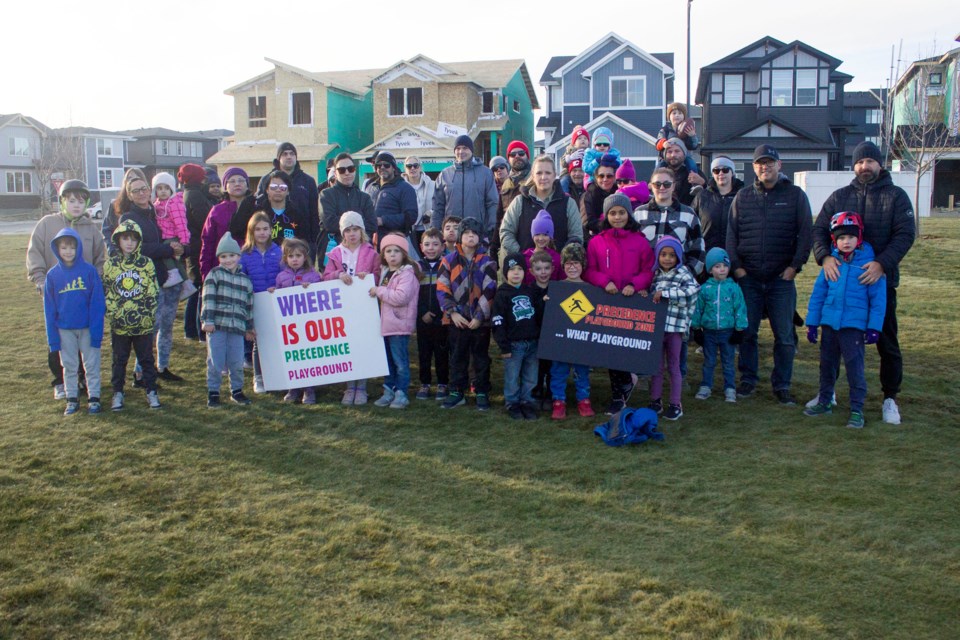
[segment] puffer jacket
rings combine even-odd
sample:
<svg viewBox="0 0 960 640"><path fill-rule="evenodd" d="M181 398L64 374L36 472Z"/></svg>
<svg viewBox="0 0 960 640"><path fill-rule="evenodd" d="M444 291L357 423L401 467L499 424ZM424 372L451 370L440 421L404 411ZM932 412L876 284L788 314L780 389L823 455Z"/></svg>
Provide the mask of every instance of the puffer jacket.
<svg viewBox="0 0 960 640"><path fill-rule="evenodd" d="M377 231L376 215L371 197L355 184L349 188L336 181L333 185L323 190L320 195L320 205L322 209L324 232L333 235L338 243L342 241L339 225L340 218L346 211L354 211L361 214L364 221L364 228L369 238L373 238Z"/></svg>
<svg viewBox="0 0 960 640"><path fill-rule="evenodd" d="M455 163L443 170L437 180L433 208L433 227L442 230L442 219L448 216L455 216L462 218L471 217L480 220L487 240L491 237L496 225L497 208L500 200L492 170L474 156L468 163Z"/></svg>
<svg viewBox="0 0 960 640"><path fill-rule="evenodd" d="M377 286L375 290L376 296L381 302L381 335L385 337L396 335L408 335L412 334L416 326L419 283L414 267L410 265L404 265L387 278L384 284ZM380 281L383 282L391 271L385 266L381 271Z"/></svg>
<svg viewBox="0 0 960 640"><path fill-rule="evenodd" d="M722 281L715 278L710 278L701 286L698 296L696 308L691 321L691 328L701 328L711 330L733 330L742 331L746 329L748 324L745 302L742 291L737 283L730 278L726 278Z"/></svg>
<svg viewBox="0 0 960 640"><path fill-rule="evenodd" d="M378 226L377 231L380 238L393 231L399 232L405 235L411 231L418 214L416 193L410 185L398 175L390 182L384 185L374 185L373 203L376 216L381 219L382 224Z"/></svg>
<svg viewBox="0 0 960 640"><path fill-rule="evenodd" d="M731 261L731 270L745 269L749 277L768 282L778 278L787 267L793 267L798 274L809 257L812 240L812 218L809 202L805 193L783 175L769 191L759 182L738 192L730 208L726 242L726 249Z"/></svg>
<svg viewBox="0 0 960 640"><path fill-rule="evenodd" d="M744 185L743 180L733 177L731 191L726 194L721 194L715 181L711 178L706 187L700 191L694 198L692 207L699 217L706 252L715 247L725 248L726 233L730 207L736 195Z"/></svg>
<svg viewBox="0 0 960 640"><path fill-rule="evenodd" d="M649 243L644 235L638 231L610 228L593 237L587 247L587 263L583 276L584 280L602 289L612 282L620 292L629 283L637 291L649 289L653 277L654 255Z"/></svg>
<svg viewBox="0 0 960 640"><path fill-rule="evenodd" d="M277 276L281 270L282 248L277 244L271 241L266 252L262 252L255 246L249 251L241 252L240 259L243 270L251 280L254 293L261 292L275 286Z"/></svg>
<svg viewBox="0 0 960 640"><path fill-rule="evenodd" d="M830 222L833 215L847 210L859 213L864 223L864 240L872 245L876 254L876 261L882 265L888 286L897 287L899 283L899 264L913 244L916 235L913 206L907 193L893 184L892 177L886 170L882 170L877 180L869 184L862 184L855 177L850 184L833 192L824 203L813 227L814 256L819 265L832 252L832 240L830 234Z"/></svg>
<svg viewBox="0 0 960 640"><path fill-rule="evenodd" d="M875 259L875 254L869 242L864 242L860 248L854 251L850 261L844 260L837 249L833 250L832 255L840 261L839 276L836 282L829 281L821 271L815 283L808 305L806 320L806 326L829 326L836 330L851 328L862 330L871 329L878 331L882 330L886 306L886 283L884 277L868 287L858 281L865 264Z"/></svg>
<svg viewBox="0 0 960 640"><path fill-rule="evenodd" d="M154 328L159 289L153 262L141 254L139 244L134 252L126 257L119 249L119 236L123 233L132 232L142 236L139 226L130 219L119 224L113 232L112 240L117 247L105 264L103 277L106 305L106 314L110 322L111 330L118 335L138 336L151 333Z"/></svg>

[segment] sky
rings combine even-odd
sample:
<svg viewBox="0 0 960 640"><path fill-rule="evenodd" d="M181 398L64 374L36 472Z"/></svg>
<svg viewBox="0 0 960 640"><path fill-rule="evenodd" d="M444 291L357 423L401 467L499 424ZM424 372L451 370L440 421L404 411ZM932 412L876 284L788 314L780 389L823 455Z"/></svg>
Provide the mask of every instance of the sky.
<svg viewBox="0 0 960 640"><path fill-rule="evenodd" d="M596 5L585 1L475 3L471 2L281 2L169 0L161 5L124 2L11 2L4 8L4 34L0 41L4 86L0 96L0 113L24 113L51 127L86 126L114 131L158 126L183 131L233 127L233 100L222 91L273 68L267 57L312 71L383 68L421 53L439 62L524 58L542 105L546 94L538 82L550 56L579 54L612 30L649 53L675 52L675 96L681 100L686 94L686 0L637 1ZM767 35L786 42L799 40L843 61L839 70L855 76L847 91L887 86L893 52L902 74L911 61L955 48L960 16L955 0L914 0L910 2L818 0L796 2L693 0L691 7L692 91L696 91L697 70ZM622 18L610 12L626 6Z"/></svg>

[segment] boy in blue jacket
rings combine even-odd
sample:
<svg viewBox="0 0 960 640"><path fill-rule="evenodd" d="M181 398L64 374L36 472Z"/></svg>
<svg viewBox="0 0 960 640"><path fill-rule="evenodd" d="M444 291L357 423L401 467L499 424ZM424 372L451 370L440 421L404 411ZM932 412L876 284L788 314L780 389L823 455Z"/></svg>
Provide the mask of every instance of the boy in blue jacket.
<svg viewBox="0 0 960 640"><path fill-rule="evenodd" d="M78 391L78 369L82 358L87 379L88 409L89 414L100 414L100 353L106 308L101 278L95 267L83 260L83 246L79 235L72 227L65 227L51 240L51 248L58 258L58 264L48 271L44 285L44 311L48 344L51 352L59 352L64 372L64 381L67 403L64 415L73 415L79 410Z"/></svg>
<svg viewBox="0 0 960 640"><path fill-rule="evenodd" d="M832 401L841 356L846 369L850 391L850 416L847 427L860 429L864 426L863 407L867 391L864 368L864 344L876 344L882 329L886 305L886 284L884 276L872 285L863 285L858 278L866 264L876 259L871 244L863 241L863 223L860 215L852 212L841 212L834 215L830 225L833 242L832 254L840 264L837 282L828 281L822 271L817 279L809 302L806 320L808 341L816 344L819 326L823 328L820 365L820 386L818 402L803 412L810 417L832 413Z"/></svg>

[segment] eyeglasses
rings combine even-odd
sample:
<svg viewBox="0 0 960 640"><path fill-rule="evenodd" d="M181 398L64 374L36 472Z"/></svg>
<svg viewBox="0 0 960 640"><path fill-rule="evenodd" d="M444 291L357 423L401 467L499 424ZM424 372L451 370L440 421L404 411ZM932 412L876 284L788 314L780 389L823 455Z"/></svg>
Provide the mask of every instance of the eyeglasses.
<svg viewBox="0 0 960 640"><path fill-rule="evenodd" d="M761 159L753 161L755 166L762 167L771 167L776 164L776 160L770 159Z"/></svg>
<svg viewBox="0 0 960 640"><path fill-rule="evenodd" d="M337 167L336 170L338 174L342 175L348 173L355 173L356 167L352 165L347 167Z"/></svg>
<svg viewBox="0 0 960 640"><path fill-rule="evenodd" d="M666 189L672 187L675 183L671 181L656 181L649 184L658 189Z"/></svg>
<svg viewBox="0 0 960 640"><path fill-rule="evenodd" d="M133 195L138 195L146 193L150 193L151 189L150 187L145 186L138 188L128 188L128 192Z"/></svg>
<svg viewBox="0 0 960 640"><path fill-rule="evenodd" d="M405 164L406 169L415 170L419 169L421 165L416 163Z"/></svg>
<svg viewBox="0 0 960 640"><path fill-rule="evenodd" d="M527 155L525 151L520 150L516 150L509 153L510 158L511 157L524 157Z"/></svg>
<svg viewBox="0 0 960 640"><path fill-rule="evenodd" d="M375 165L377 169L386 169L391 168L394 166L393 165L389 163L384 162L382 163L378 163Z"/></svg>
<svg viewBox="0 0 960 640"><path fill-rule="evenodd" d="M280 192L284 192L288 191L288 186L284 184L272 184L268 187L270 191Z"/></svg>
<svg viewBox="0 0 960 640"><path fill-rule="evenodd" d="M609 174L605 173L599 173L595 176L599 180L604 180L613 179L616 175L612 173Z"/></svg>
<svg viewBox="0 0 960 640"><path fill-rule="evenodd" d="M715 175L723 174L727 174L731 172L731 169L728 167L718 167L712 169L712 173Z"/></svg>

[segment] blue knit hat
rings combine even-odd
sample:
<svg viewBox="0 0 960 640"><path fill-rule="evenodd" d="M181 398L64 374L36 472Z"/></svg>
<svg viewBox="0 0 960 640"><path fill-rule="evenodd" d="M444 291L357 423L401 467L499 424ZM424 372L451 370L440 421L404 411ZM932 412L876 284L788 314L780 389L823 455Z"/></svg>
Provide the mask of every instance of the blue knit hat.
<svg viewBox="0 0 960 640"><path fill-rule="evenodd" d="M707 273L711 273L712 267L719 263L722 263L728 266L731 264L729 256L723 248L719 247L714 247L708 251L705 261Z"/></svg>

